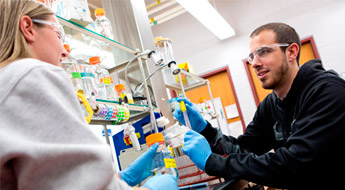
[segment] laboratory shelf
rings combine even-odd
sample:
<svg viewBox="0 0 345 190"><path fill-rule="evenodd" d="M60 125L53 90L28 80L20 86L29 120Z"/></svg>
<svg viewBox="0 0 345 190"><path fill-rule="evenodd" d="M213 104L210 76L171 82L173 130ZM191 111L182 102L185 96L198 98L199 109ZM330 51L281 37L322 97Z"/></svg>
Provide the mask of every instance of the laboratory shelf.
<svg viewBox="0 0 345 190"><path fill-rule="evenodd" d="M106 120L103 118L92 117L90 124L93 125L120 125L122 124L136 121L150 114L150 107L149 107L146 105L132 104L128 104L128 107L130 112L130 116L129 121L116 123L116 119ZM106 104L111 105L118 106L122 105L117 101L113 101L98 99L96 99L96 103L99 104ZM159 109L155 107L154 106L154 111L159 111Z"/></svg>
<svg viewBox="0 0 345 190"><path fill-rule="evenodd" d="M207 79L204 79L194 74L188 72L184 70L181 70L180 74L182 79L182 84L183 84L182 88L181 86L178 75L172 75L170 69L165 69L162 71L166 87L173 90L182 91L186 91L201 87L205 85L207 85L208 81Z"/></svg>
<svg viewBox="0 0 345 190"><path fill-rule="evenodd" d="M149 111L150 109L147 105L133 104L128 104L128 107L130 111ZM96 99L96 103L101 103L113 105L121 105L120 102L116 101L104 100L100 99Z"/></svg>
<svg viewBox="0 0 345 190"><path fill-rule="evenodd" d="M93 50L99 51L100 57L102 61L101 66L107 69L111 73L120 70L124 69L130 59L132 59L138 51L130 47L111 39L106 37L70 20L57 16L59 23L63 26L66 36L66 42L71 44L76 48L83 47L83 53L87 54L87 50L86 46L93 48ZM150 114L150 107L146 105L128 104L128 107L130 111L130 117L128 121L124 122L116 123L116 120L106 120L103 118L92 117L90 124L93 125L118 125L138 120ZM110 101L97 99L96 102L99 103L114 105L120 105L120 103L116 101ZM156 111L159 110L156 108L152 108ZM90 52L96 54L98 52Z"/></svg>
<svg viewBox="0 0 345 190"><path fill-rule="evenodd" d="M57 16L59 23L63 26L66 36L66 43L75 47L83 47L83 52L87 57L96 56L94 55L100 56L102 62L101 65L104 68L108 69L110 73L123 69L128 62L130 60L134 57L137 52L137 50L99 34L74 22L61 17ZM73 52L73 47L71 47L71 48Z"/></svg>
<svg viewBox="0 0 345 190"><path fill-rule="evenodd" d="M86 28L72 21L66 19L59 16L57 16L58 19L60 24L64 26L68 27L75 31L85 34L103 42L104 42L112 46L119 48L132 54L136 54L136 50L118 42L104 36Z"/></svg>
<svg viewBox="0 0 345 190"><path fill-rule="evenodd" d="M128 121L124 122L116 123L116 120L107 120L99 118L92 118L90 124L93 125L119 125L127 123L136 121L143 118L144 117L148 116L151 113L147 112L138 112L140 113L136 113L132 114L131 112L131 115Z"/></svg>

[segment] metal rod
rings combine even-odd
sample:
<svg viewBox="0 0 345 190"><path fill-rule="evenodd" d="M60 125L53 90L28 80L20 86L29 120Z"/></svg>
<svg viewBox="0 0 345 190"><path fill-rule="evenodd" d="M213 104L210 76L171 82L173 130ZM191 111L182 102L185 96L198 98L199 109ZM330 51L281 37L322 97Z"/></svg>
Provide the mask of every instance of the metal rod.
<svg viewBox="0 0 345 190"><path fill-rule="evenodd" d="M113 163L115 161L114 158L112 150L112 146L110 142L109 137L107 125L103 125L105 137L106 141L109 146L111 154L111 156Z"/></svg>
<svg viewBox="0 0 345 190"><path fill-rule="evenodd" d="M210 85L208 84L210 84L208 80L207 81L207 85L210 97L214 112L216 115L216 117L219 129L221 130L221 124L220 126L219 116L217 114L216 108L212 94L210 87Z"/></svg>
<svg viewBox="0 0 345 190"><path fill-rule="evenodd" d="M181 92L182 90L183 97L187 98L185 92L185 91L182 80L181 73L178 74L179 81L181 88Z"/></svg>
<svg viewBox="0 0 345 190"><path fill-rule="evenodd" d="M154 3L152 4L147 6L147 13L150 17L150 15L158 12L173 5L177 3L176 1L171 1L173 0L167 1L169 0L163 0L165 1L161 1L161 3L157 4L158 3ZM160 6L155 6L158 5Z"/></svg>
<svg viewBox="0 0 345 190"><path fill-rule="evenodd" d="M105 137L107 144L110 146L109 134L108 133L107 126L105 125L103 125Z"/></svg>
<svg viewBox="0 0 345 190"><path fill-rule="evenodd" d="M154 128L155 133L158 133L158 129L156 123L155 117L154 114L154 110L152 104L151 98L149 92L149 90L147 85L146 76L145 78L143 63L141 59L141 56L140 56L136 59L138 59L138 63L142 76L142 78L144 86L145 94L147 98L148 103L150 108L150 113L151 117L150 117L153 130Z"/></svg>

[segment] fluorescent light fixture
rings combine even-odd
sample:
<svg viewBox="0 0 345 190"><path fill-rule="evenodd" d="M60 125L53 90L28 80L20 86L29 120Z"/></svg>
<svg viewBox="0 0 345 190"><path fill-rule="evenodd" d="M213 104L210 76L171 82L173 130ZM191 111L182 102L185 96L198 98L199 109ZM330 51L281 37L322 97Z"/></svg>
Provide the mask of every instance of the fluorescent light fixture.
<svg viewBox="0 0 345 190"><path fill-rule="evenodd" d="M208 1L209 0L175 0L191 14L200 22L213 33L221 40L228 38L234 35L235 35L235 31Z"/></svg>

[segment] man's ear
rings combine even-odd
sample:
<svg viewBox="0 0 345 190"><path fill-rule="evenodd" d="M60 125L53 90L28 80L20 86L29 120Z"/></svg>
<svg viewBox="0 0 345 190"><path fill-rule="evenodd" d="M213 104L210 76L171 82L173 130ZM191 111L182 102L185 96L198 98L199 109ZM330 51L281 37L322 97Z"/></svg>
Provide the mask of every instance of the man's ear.
<svg viewBox="0 0 345 190"><path fill-rule="evenodd" d="M293 61L293 60L297 59L297 54L298 56L299 50L300 49L298 45L299 44L294 43L290 45L286 50L288 54L287 54L289 61Z"/></svg>
<svg viewBox="0 0 345 190"><path fill-rule="evenodd" d="M21 31L24 37L28 43L33 42L34 40L34 36L35 32L33 28L33 26L34 26L32 21L30 17L25 15L21 17L19 25Z"/></svg>

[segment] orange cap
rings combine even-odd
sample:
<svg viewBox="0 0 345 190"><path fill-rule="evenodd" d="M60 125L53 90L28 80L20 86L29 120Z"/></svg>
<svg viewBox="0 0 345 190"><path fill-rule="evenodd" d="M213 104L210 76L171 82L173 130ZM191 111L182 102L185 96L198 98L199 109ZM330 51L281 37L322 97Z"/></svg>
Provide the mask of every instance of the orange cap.
<svg viewBox="0 0 345 190"><path fill-rule="evenodd" d="M101 16L105 15L105 13L104 9L100 8L96 9L95 10L95 14L96 16L100 15Z"/></svg>
<svg viewBox="0 0 345 190"><path fill-rule="evenodd" d="M204 102L206 98L203 96L199 98L201 99L198 100L199 103L203 103Z"/></svg>
<svg viewBox="0 0 345 190"><path fill-rule="evenodd" d="M125 88L124 84L119 84L115 85L115 87L116 91L125 90Z"/></svg>
<svg viewBox="0 0 345 190"><path fill-rule="evenodd" d="M65 45L63 45L65 49L69 54L71 52L70 48L68 44L64 44Z"/></svg>
<svg viewBox="0 0 345 190"><path fill-rule="evenodd" d="M100 63L100 58L97 56L93 56L95 57L90 57L89 60L90 65L95 65Z"/></svg>
<svg viewBox="0 0 345 190"><path fill-rule="evenodd" d="M158 142L165 142L164 138L162 133L154 133L150 135L149 134L146 138L145 137L147 146L149 146L149 147L155 143Z"/></svg>

